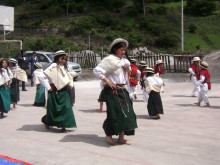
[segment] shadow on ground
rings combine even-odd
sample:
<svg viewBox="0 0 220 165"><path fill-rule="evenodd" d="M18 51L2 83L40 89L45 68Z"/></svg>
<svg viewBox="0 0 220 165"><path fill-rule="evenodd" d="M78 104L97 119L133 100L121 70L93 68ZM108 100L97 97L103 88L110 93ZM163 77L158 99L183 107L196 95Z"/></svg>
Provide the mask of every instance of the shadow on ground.
<svg viewBox="0 0 220 165"><path fill-rule="evenodd" d="M77 134L75 135L66 135L62 140L61 138L60 142L81 142L90 144L102 147L111 147L111 146L107 144L104 137L99 137L98 135L92 134Z"/></svg>
<svg viewBox="0 0 220 165"><path fill-rule="evenodd" d="M31 131L42 132L46 132L59 133L63 133L65 132L61 132L61 129L59 128L50 127L50 129L46 129L44 125L42 124L38 124L36 125L24 125L20 128L16 130L21 131ZM74 130L70 130L66 129L68 130L64 133L71 132L75 131Z"/></svg>

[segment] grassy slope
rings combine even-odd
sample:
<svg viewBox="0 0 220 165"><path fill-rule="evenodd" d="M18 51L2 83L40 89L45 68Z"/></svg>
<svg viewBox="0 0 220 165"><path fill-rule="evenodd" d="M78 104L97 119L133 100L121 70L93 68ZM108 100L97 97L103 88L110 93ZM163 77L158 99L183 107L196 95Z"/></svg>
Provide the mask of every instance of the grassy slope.
<svg viewBox="0 0 220 165"><path fill-rule="evenodd" d="M203 17L190 17L186 16L184 17L185 33L184 37L185 41L185 51L195 51L197 45L200 45L201 49L211 50L216 49L220 49L220 36L215 34L220 34L220 18L218 14L213 16ZM113 38L117 36L121 36L129 39L132 45L133 40L137 41L137 46L143 46L150 47L145 43L145 39L148 38L153 37L152 33L141 31L143 30L138 29L138 19L141 15L134 17L124 16L123 14L131 4L130 5L130 1L127 6L121 9L121 13L110 13L112 18L118 19L120 17L122 18L120 22L120 27L113 29L109 27L105 27L101 25L94 22L95 26L90 29L91 36L91 43L98 50L101 44L109 45L109 42L106 42L106 38ZM45 18L39 9L38 4L26 3L15 8L15 18L21 15L25 15L27 19L25 22L25 26L29 27L33 26L38 25L42 28L50 28L55 27L62 30L69 27L71 24L76 23L80 20L85 18L92 14L98 14L103 15L104 11L101 10L97 11L95 9L89 13L83 13L76 15L70 15L68 22L65 16L57 17ZM162 6L170 9L167 13L167 15L156 15L147 13L146 17L150 17L156 21L162 28L165 24L170 27L175 35L180 40L181 32L180 34L181 2L175 3L170 3L163 5L154 3L146 4L149 8L155 9ZM87 45L86 41L88 36L77 36L75 35L65 39L69 39L71 43L78 46L78 49L85 49ZM188 32L188 26L191 24L195 24L197 27L196 33L194 34ZM28 35L28 38L34 37L35 38L43 38L42 34L34 34L32 35ZM23 39L25 41L26 33L17 37L16 39ZM180 43L178 47L174 51L180 51ZM34 16L33 20L30 15ZM64 36L62 35L59 37L64 38ZM124 29L128 29L128 31L124 31ZM94 37L97 40L93 40ZM121 30L117 30L121 28ZM16 20L15 25L16 27Z"/></svg>

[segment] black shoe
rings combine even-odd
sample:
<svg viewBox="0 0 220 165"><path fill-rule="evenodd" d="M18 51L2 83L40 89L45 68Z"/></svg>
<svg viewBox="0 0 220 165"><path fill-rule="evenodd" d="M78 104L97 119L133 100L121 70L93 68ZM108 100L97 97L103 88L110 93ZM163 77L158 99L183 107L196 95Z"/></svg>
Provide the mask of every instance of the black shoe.
<svg viewBox="0 0 220 165"><path fill-rule="evenodd" d="M22 89L22 91L28 91L26 89Z"/></svg>

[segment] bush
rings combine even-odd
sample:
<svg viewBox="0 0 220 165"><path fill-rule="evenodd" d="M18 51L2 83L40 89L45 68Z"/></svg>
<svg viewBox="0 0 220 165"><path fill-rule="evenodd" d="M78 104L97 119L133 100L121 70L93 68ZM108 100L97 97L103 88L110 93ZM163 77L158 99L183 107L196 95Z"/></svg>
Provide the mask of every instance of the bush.
<svg viewBox="0 0 220 165"><path fill-rule="evenodd" d="M212 14L216 9L216 4L214 2L205 0L200 0L196 1L188 0L187 3L187 7L186 5L185 11L189 14L196 16L205 16L212 15Z"/></svg>
<svg viewBox="0 0 220 165"><path fill-rule="evenodd" d="M173 35L169 33L164 33L163 35L162 33L160 37L156 39L155 45L158 47L161 47L159 48L165 49L177 47L179 41L178 38Z"/></svg>
<svg viewBox="0 0 220 165"><path fill-rule="evenodd" d="M197 26L194 24L190 24L188 28L190 33L195 33L197 29Z"/></svg>

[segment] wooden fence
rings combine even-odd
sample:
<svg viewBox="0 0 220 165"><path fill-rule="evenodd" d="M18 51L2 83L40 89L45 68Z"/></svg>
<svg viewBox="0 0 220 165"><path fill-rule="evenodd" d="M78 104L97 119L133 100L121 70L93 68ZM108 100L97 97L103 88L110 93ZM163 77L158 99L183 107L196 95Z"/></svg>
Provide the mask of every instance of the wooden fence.
<svg viewBox="0 0 220 165"><path fill-rule="evenodd" d="M150 67L154 66L157 60L160 59L164 62L164 67L166 72L171 72L176 73L180 72L184 73L188 72L188 69L190 65L192 62L193 57L196 57L193 55L183 55L163 54L155 54L151 53L145 54L147 53L141 53L143 54L135 55L129 55L130 58L133 58L137 60L137 65L139 61L146 61L149 67ZM74 53L76 52L71 52L69 58L70 61L73 61L79 63L83 69L91 69L95 67L101 61L104 56L105 55L99 55L93 52L80 52ZM200 58L202 59L201 55Z"/></svg>

